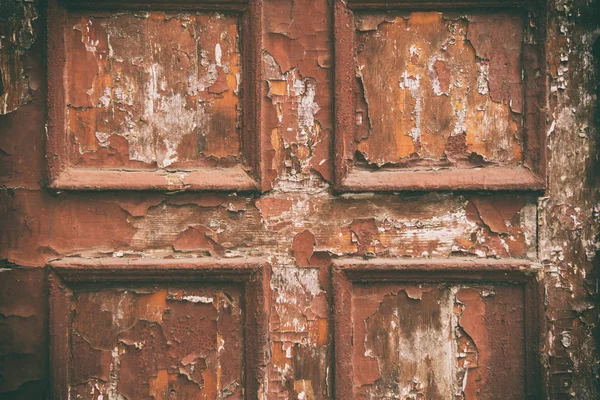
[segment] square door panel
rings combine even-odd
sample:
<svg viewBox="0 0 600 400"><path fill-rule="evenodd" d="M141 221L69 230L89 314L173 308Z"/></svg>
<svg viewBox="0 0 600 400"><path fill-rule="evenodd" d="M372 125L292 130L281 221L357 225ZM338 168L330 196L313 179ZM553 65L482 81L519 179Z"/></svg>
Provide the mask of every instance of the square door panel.
<svg viewBox="0 0 600 400"><path fill-rule="evenodd" d="M537 314L532 305L532 299L538 295L533 278L524 273L520 262L482 264L434 260L430 262L402 261L385 264L346 261L338 263L334 275L336 314L336 383L336 392L349 399L416 398L447 399L503 398L510 399L536 398L537 392L535 358L537 338Z"/></svg>
<svg viewBox="0 0 600 400"><path fill-rule="evenodd" d="M348 8L339 5L336 11L336 69L338 90L336 94L338 188L345 190L444 189L540 189L544 183L543 150L543 80L538 59L541 54L535 14L527 12L527 2L496 9L494 2L397 2L349 2Z"/></svg>
<svg viewBox="0 0 600 400"><path fill-rule="evenodd" d="M185 2L142 7L134 2L95 4L93 8L88 4L66 3L59 1L50 5L49 16L55 28L50 32L49 51L51 123L49 133L49 154L51 185L56 188L111 189L214 189L249 190L257 188L252 161L247 155L255 141L256 130L252 121L243 117L251 95L253 84L245 81L255 67L253 56L244 53L252 39L249 12L237 10L246 2L216 4Z"/></svg>
<svg viewBox="0 0 600 400"><path fill-rule="evenodd" d="M255 397L257 380L256 367L262 353L258 345L264 342L262 323L266 322L263 304L263 269L259 263L230 263L213 267L191 260L178 261L118 263L109 261L69 260L54 263L51 275L51 308L53 391L56 398L107 398L122 396L128 399L211 398L238 399Z"/></svg>
<svg viewBox="0 0 600 400"><path fill-rule="evenodd" d="M150 396L166 399L174 395L181 398L217 398L222 397L241 398L243 385L242 360L243 338L240 288L235 286L208 286L170 285L166 286L118 286L110 289L92 288L80 289L73 292L71 316L70 345L71 362L69 374L69 387L72 398L86 398L89 393L96 391L105 397L112 391L131 399Z"/></svg>

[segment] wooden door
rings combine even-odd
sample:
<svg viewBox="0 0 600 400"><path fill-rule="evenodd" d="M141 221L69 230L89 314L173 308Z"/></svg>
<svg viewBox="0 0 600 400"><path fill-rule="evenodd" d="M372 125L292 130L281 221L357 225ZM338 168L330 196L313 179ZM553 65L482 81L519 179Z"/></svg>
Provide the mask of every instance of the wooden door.
<svg viewBox="0 0 600 400"><path fill-rule="evenodd" d="M592 399L598 397L598 229L597 156L599 49L599 5L582 0L553 1L531 0L370 1L366 0L85 0L9 1L0 2L0 260L0 398L5 399L561 399Z"/></svg>

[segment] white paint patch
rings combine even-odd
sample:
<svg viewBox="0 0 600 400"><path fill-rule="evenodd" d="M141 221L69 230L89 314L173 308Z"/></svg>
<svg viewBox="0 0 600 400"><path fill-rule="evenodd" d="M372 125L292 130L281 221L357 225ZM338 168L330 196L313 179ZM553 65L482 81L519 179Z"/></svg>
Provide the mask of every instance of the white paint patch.
<svg viewBox="0 0 600 400"><path fill-rule="evenodd" d="M219 355L224 351L225 347L225 341L220 333L217 334L218 343L218 347L217 352L218 350Z"/></svg>
<svg viewBox="0 0 600 400"><path fill-rule="evenodd" d="M178 161L177 146L167 138L163 138L163 143L166 149L166 153L163 159L163 164L166 166L170 165Z"/></svg>
<svg viewBox="0 0 600 400"><path fill-rule="evenodd" d="M115 346L111 352L112 360L110 367L109 380L108 379L107 392L108 400L126 400L126 398L119 393L118 389L120 370L120 356L119 347Z"/></svg>
<svg viewBox="0 0 600 400"><path fill-rule="evenodd" d="M410 57L411 59L415 57L419 58L419 50L415 45L411 45L409 49Z"/></svg>
<svg viewBox="0 0 600 400"><path fill-rule="evenodd" d="M319 278L319 270L315 268L299 268L295 267L295 261L292 257L277 257L277 261L272 265L282 265L282 267L277 267L273 268L273 273L271 281L271 289L279 291L281 297L276 300L277 303L283 304L291 302L295 302L298 300L293 296L283 295L283 293L309 293L314 297L320 294L322 290Z"/></svg>
<svg viewBox="0 0 600 400"><path fill-rule="evenodd" d="M107 147L111 144L110 143L109 139L111 135L111 133L103 132L95 132L95 135L98 142L101 147Z"/></svg>
<svg viewBox="0 0 600 400"><path fill-rule="evenodd" d="M183 300L188 301L194 303L199 303L212 304L215 298L211 297L197 296L189 295L185 295L181 297Z"/></svg>
<svg viewBox="0 0 600 400"><path fill-rule="evenodd" d="M420 141L421 135L421 121L422 101L422 97L420 93L420 75L409 75L407 70L402 74L402 79L399 83L400 90L408 90L415 101L414 116L414 127L406 134L411 137L412 137L414 142Z"/></svg>
<svg viewBox="0 0 600 400"><path fill-rule="evenodd" d="M305 144L307 137L307 130L313 130L315 125L315 115L320 109L319 105L315 102L316 88L317 82L312 78L294 79L292 89L297 97L298 109L298 123L299 133L298 138L299 142Z"/></svg>
<svg viewBox="0 0 600 400"><path fill-rule="evenodd" d="M399 363L414 372L411 377L409 372L400 371L398 379L401 386L391 392L386 392L386 398L401 399L417 398L413 390L423 390L425 385L431 385L431 377L434 377L436 386L443 399L453 399L453 384L456 370L455 349L454 341L449 339L449 335L454 329L452 320L454 303L452 294L450 290L445 290L439 300L439 313L440 328L436 329L431 325L418 327L412 332L410 337L403 331L405 324L400 319L400 313L396 307L392 312L392 320L397 328L396 330L391 330L383 337L378 337L376 341L387 342L386 348ZM388 355L378 354L370 346L367 336L364 336L365 355L380 357ZM429 359L430 363L423 362L425 356ZM366 325L372 317L368 317L365 321Z"/></svg>
<svg viewBox="0 0 600 400"><path fill-rule="evenodd" d="M82 30L82 44L83 42L86 48L86 51L93 53L95 56L97 49L97 47L99 43L99 40L92 40L89 34L90 34L90 26L92 25L92 21L88 20L85 27L86 33L84 36ZM74 27L74 29L76 29L81 30L81 26L79 24Z"/></svg>
<svg viewBox="0 0 600 400"><path fill-rule="evenodd" d="M478 94L485 95L489 93L489 63L478 62L478 69L477 80Z"/></svg>
<svg viewBox="0 0 600 400"><path fill-rule="evenodd" d="M460 100L460 106L455 106L454 109L456 120L453 132L452 131L452 136L458 135L464 133L466 133L467 129L466 125L467 103L467 99L466 97ZM485 121L485 116L484 119Z"/></svg>
<svg viewBox="0 0 600 400"><path fill-rule="evenodd" d="M140 120L145 122L141 123L132 119L131 113L127 113L125 117L125 123L121 125L122 130L114 133L125 137L129 144L129 159L150 163L156 162L159 167L163 168L172 164L178 160L177 149L184 135L191 132L202 123L201 119L207 116L200 109L196 110L187 108L187 100L179 93L164 95L159 88L162 82L163 69L159 64L155 63L147 68L148 80L145 86L145 92L143 110L143 114ZM105 138L108 133L97 132L96 136L102 145ZM162 146L156 146L156 142L162 143Z"/></svg>
<svg viewBox="0 0 600 400"><path fill-rule="evenodd" d="M449 95L449 91L447 92L441 90L441 86L439 78L434 68L435 63L439 60L444 61L443 59L438 56L434 56L429 59L428 65L428 70L430 77L433 91L436 96ZM450 90L451 84L450 86L448 90Z"/></svg>
<svg viewBox="0 0 600 400"><path fill-rule="evenodd" d="M189 98L196 98L200 92L205 92L217 81L220 67L229 71L229 64L224 57L223 50L219 42L214 46L214 56L211 49L200 50L193 56L198 58L199 68L192 67L176 82L155 59L155 54L161 52L162 43L150 43L153 49L153 55L144 51L132 50L132 54L127 54L115 45L120 32L111 24L106 24L109 57L112 63L126 62L138 67L144 80L114 72L112 88L107 87L98 99L97 106L115 112L123 113L120 126L109 132L101 132L105 127L100 123L96 137L100 146L108 146L108 136L115 134L124 137L129 145L129 160L155 163L160 168L165 168L179 161L178 150L184 137L192 133L206 135L212 126L211 116L207 111L209 104L202 102L192 104ZM89 46L97 45L96 41L89 41L89 27L79 23L74 29L82 30L82 40ZM241 76L236 73L236 86L240 84Z"/></svg>
<svg viewBox="0 0 600 400"><path fill-rule="evenodd" d="M127 91L120 87L116 87L113 91L114 102L119 104L132 105L133 105L133 99L131 96L131 92L133 91L133 87L129 87Z"/></svg>
<svg viewBox="0 0 600 400"><path fill-rule="evenodd" d="M112 95L111 94L111 87L105 87L104 90L103 94L100 98L99 96L98 103L99 101L98 107L103 107L107 110L111 102Z"/></svg>
<svg viewBox="0 0 600 400"><path fill-rule="evenodd" d="M222 66L222 51L221 47L219 43L218 42L215 46L215 61L217 66Z"/></svg>

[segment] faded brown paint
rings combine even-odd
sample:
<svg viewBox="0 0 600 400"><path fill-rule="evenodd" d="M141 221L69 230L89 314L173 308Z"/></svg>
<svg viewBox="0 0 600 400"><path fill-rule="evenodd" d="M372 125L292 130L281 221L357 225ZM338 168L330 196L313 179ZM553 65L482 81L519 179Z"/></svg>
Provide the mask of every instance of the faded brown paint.
<svg viewBox="0 0 600 400"><path fill-rule="evenodd" d="M40 88L40 76L35 73L31 73L34 61L28 55L30 49L40 50L35 46L38 27L39 12L36 5L31 2L4 2L0 19L0 66L0 115L4 115L14 111L32 100L34 92Z"/></svg>
<svg viewBox="0 0 600 400"><path fill-rule="evenodd" d="M332 79L332 40L330 33L331 8L327 1L297 0L264 0L263 5L264 32L263 37L263 76L267 84L264 122L266 131L264 161L266 170L263 178L267 180L268 187L292 183L300 178L305 180L320 176L326 181L331 181L333 172L331 156L332 120L331 85Z"/></svg>
<svg viewBox="0 0 600 400"><path fill-rule="evenodd" d="M521 287L495 286L417 285L364 284L354 286L352 302L354 349L354 390L357 399L381 399L402 398L431 399L525 398L525 380L523 374L525 358L524 335L523 295Z"/></svg>
<svg viewBox="0 0 600 400"><path fill-rule="evenodd" d="M530 350L539 347L540 290L531 264L527 261L508 260L432 259L357 260L348 258L334 261L333 276L336 357L335 388L337 398L389 399L396 398L443 398L454 399L477 398L543 398L535 382L538 371L534 355Z"/></svg>
<svg viewBox="0 0 600 400"><path fill-rule="evenodd" d="M125 262L135 256L153 260L185 257L239 259L256 255L273 263L269 348L267 362L257 368L265 373L259 398L333 398L334 345L332 325L338 308L332 304L333 291L328 268L331 261L341 257L368 257L372 262L390 259L467 258L485 263L490 258L531 260L542 269L547 308L544 318L549 330L536 357L542 360L545 398L597 398L597 307L597 176L597 104L595 97L599 51L592 46L597 42L598 1L568 0L548 1L547 25L525 21L524 46L532 44L531 29L547 34L546 62L525 58L524 65L536 64L537 75L548 84L548 98L524 98L523 115L540 106L548 123L549 162L548 191L544 193L442 193L338 195L330 186L334 162L333 143L334 43L331 3L324 0L262 1L262 69L256 97L262 98L263 178L270 191L264 194L122 192L49 194L44 150L46 115L43 17L46 8L37 1L1 4L10 11L0 13L2 63L2 98L10 104L0 119L0 256L2 260L0 335L0 398L47 398L48 376L47 358L47 306L44 266L49 260L79 256L92 260L107 257ZM498 357L489 343L511 343L503 348L521 354L513 335L519 328L520 294L497 294L501 285L486 285L497 297L481 297L481 286L468 284L456 296L453 315L470 339L463 335L453 338L468 354L455 368L465 374L465 360L470 361L465 396L493 397L492 392L511 389L498 384L494 377L519 380L522 369L516 356L507 354L487 377L479 364L483 356L493 360ZM469 25L463 45L469 55L469 67L488 50L472 36L477 28L486 39L486 24L474 26L476 13L468 11L469 21L443 11L443 24ZM166 385L197 391L198 384L160 370L143 387L159 399ZM503 109L513 87L500 79L490 102ZM449 63L437 62L431 67L440 78L440 90L451 91ZM115 145L128 156L127 141L117 135ZM120 365L123 375L134 376L136 367ZM509 314L514 329L505 329L502 318ZM92 371L95 375L106 377L105 367ZM427 392L429 384L408 389ZM103 15L102 11L84 11L84 15ZM97 357L87 346L82 355ZM299 105L306 106L310 114L299 113ZM413 9L399 16L406 22ZM515 45L502 36L500 43Z"/></svg>
<svg viewBox="0 0 600 400"><path fill-rule="evenodd" d="M48 317L46 297L47 293L45 272L41 269L31 269L19 268L14 265L3 263L0 267L0 281L3 288L0 293L0 397L13 398L43 398L46 393L47 372L46 367L48 357L46 349L47 335L46 326Z"/></svg>
<svg viewBox="0 0 600 400"><path fill-rule="evenodd" d="M525 299L522 287L505 285L479 288L460 288L455 294L455 311L459 328L455 330L457 338L460 357L458 369L465 373L460 378L464 385L463 394L464 399L493 398L499 396L506 398L521 398L531 396L531 392L526 389L526 379L523 373L525 369L522 364L526 359L527 346L524 331L525 325L531 322L524 312Z"/></svg>
<svg viewBox="0 0 600 400"><path fill-rule="evenodd" d="M533 1L517 1L515 5L495 1L451 2L419 2L413 5L410 1L385 2L335 1L334 26L335 52L335 186L339 191L450 190L542 190L546 188L545 81L540 71L545 47L544 6Z"/></svg>
<svg viewBox="0 0 600 400"><path fill-rule="evenodd" d="M137 287L125 289L97 289L76 291L73 295L72 307L71 350L73 357L70 376L72 398L91 398L123 396L130 399L153 397L157 399L180 398L233 399L242 398L243 359L242 354L243 342L240 288L233 286L225 289L207 286L201 288L184 286L158 288L151 287Z"/></svg>
<svg viewBox="0 0 600 400"><path fill-rule="evenodd" d="M93 14L70 12L66 22L66 46L69 50L66 71L68 75L67 111L68 131L72 163L79 166L121 168L172 168L214 164L223 161L230 164L240 160L239 118L242 77L240 63L237 17L220 14L176 14L163 12L106 14L97 13Z"/></svg>
<svg viewBox="0 0 600 400"><path fill-rule="evenodd" d="M48 47L54 49L48 53L48 139L46 145L49 186L55 189L98 190L256 190L262 187L260 169L260 110L262 101L257 90L260 73L260 4L249 6L242 1L203 2L192 5L184 1L171 4L162 3L149 8L134 2L73 3L48 0L47 17L55 27L48 31Z"/></svg>
<svg viewBox="0 0 600 400"><path fill-rule="evenodd" d="M548 113L551 122L548 132L550 143L549 190L539 204L539 259L544 266L548 292L547 296L549 332L544 348L548 355L547 380L551 397L561 399L572 397L595 398L600 391L600 380L597 372L588 374L589 368L582 366L598 365L600 340L598 311L600 270L599 243L600 224L598 187L600 187L599 138L599 121L600 43L598 33L600 17L600 5L596 0L592 5L585 2L556 2L552 3L548 23L548 35L551 45L547 60L550 92ZM585 65L595 65L594 71Z"/></svg>
<svg viewBox="0 0 600 400"><path fill-rule="evenodd" d="M356 71L358 83L356 118L357 134L348 150L357 149L368 164L379 166L436 166L440 167L481 165L486 163L519 164L522 160L522 121L523 85L521 77L521 46L524 22L522 16L509 14L480 15L431 12L415 12L406 14L356 14L357 40Z"/></svg>
<svg viewBox="0 0 600 400"><path fill-rule="evenodd" d="M52 378L51 395L55 398L86 398L91 394L96 398L233 398L256 398L265 372L244 366L265 364L265 329L268 318L267 282L269 266L256 259L213 262L191 258L152 260L133 259L129 260L72 258L52 263L49 275L50 297L50 338Z"/></svg>

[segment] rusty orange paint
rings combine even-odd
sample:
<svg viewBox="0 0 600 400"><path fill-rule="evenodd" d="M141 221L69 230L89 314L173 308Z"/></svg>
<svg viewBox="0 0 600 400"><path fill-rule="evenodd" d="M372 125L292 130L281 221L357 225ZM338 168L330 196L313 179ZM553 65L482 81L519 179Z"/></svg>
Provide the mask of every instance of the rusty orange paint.
<svg viewBox="0 0 600 400"><path fill-rule="evenodd" d="M383 14L367 15L357 20L357 36L356 73L362 89L357 110L357 120L362 136L358 138L357 149L369 164L406 166L429 163L433 166L454 165L466 165L483 161L500 164L519 164L522 160L522 106L523 96L520 59L524 20L520 17L509 14L496 14L492 17L466 14L459 17L438 12L413 12L406 14Z"/></svg>
<svg viewBox="0 0 600 400"><path fill-rule="evenodd" d="M225 292L216 287L194 288L186 286L165 288L158 290L151 287L136 287L125 289L97 290L77 292L72 307L74 318L72 332L77 341L71 343L73 354L80 355L73 360L71 382L73 389L78 392L98 388L101 394L120 393L130 399L153 395L157 398L169 398L173 396L198 396L209 399L219 396L226 398L238 398L242 380L242 356L239 352L243 336L240 327L240 290L235 287L227 288Z"/></svg>
<svg viewBox="0 0 600 400"><path fill-rule="evenodd" d="M217 14L166 14L162 12L149 13L93 14L70 13L67 26L71 28L66 45L71 48L66 68L71 71L67 103L73 161L84 166L103 166L112 153L101 155L97 151L115 149L120 160L113 166L147 168L151 166L170 167L199 165L209 159L239 160L240 145L238 116L241 81L238 26L235 18ZM123 146L115 147L119 137L126 139Z"/></svg>
<svg viewBox="0 0 600 400"><path fill-rule="evenodd" d="M70 16L65 30L50 1L4 2L0 8L0 276L0 398L51 397L48 344L58 338L46 328L61 309L48 300L48 262L59 259L113 260L124 265L143 259L166 264L184 258L214 263L258 257L274 265L265 286L271 289L265 357L256 369L238 362L252 342L226 340L220 359L237 364L203 362L177 342L161 353L161 330L193 342L178 327L191 325L167 316L190 294L180 281L169 286L162 282L122 296L123 285L111 283L91 291L74 286L73 308L67 307L73 341L59 355L74 365L71 397L106 398L117 358L122 390L133 396L169 398L171 388L178 398L210 397L233 381L231 398L249 397L239 371L257 372L257 398L335 398L335 374L345 366L335 358L344 343L334 340L335 325L349 312L356 316L356 383L371 394L392 362L364 354L369 349L378 350L375 329L400 339L403 333L382 324L394 300L408 312L435 295L448 300L443 311L463 333L450 332L450 339L465 352L455 359L456 380L466 382L465 397L497 397L509 390L520 391L532 364L522 365L523 326L533 322L521 310L530 300L508 282L453 283L373 283L373 293L355 299L363 311L335 304L331 264L348 257L378 266L390 261L422 260L421 270L431 270L439 258L459 266L465 258L477 265L470 276L497 277L491 269L476 269L492 261L529 262L544 292L542 340L534 349L541 366L532 379L551 397L598 398L593 366L597 364L597 295L598 169L596 164L598 47L595 43L598 24L592 1L578 0L555 2L519 1L519 11L507 11L507 2L480 0L481 9L446 10L448 2L425 1L417 12L406 2L387 2L361 1L287 0L196 2L192 7L215 7L211 10L182 9L177 12L141 9L130 1L63 1ZM181 110L195 112L203 98L224 112L204 144L196 132L184 134L175 149L179 159L162 172L175 180L198 166L224 176L223 168L248 162L259 186L229 186L226 192L179 193L188 187L153 186L143 181L136 192L121 190L78 191L54 186L45 159L80 165L89 185L97 183L96 171L160 170L157 163L131 159L132 145L116 128L127 125L128 100L123 76L128 75L141 91L136 101L145 100L150 74L133 74L144 33L152 45L174 45L158 48L155 63L172 74L157 103L182 94ZM365 182L381 171L407 171L401 182L431 184L415 193L398 192L398 181L388 180L387 192L341 193L333 178L337 158L365 173ZM409 85L420 75L422 115L421 144L405 134L414 128L416 100L394 75L389 87L402 97L386 103L372 96L385 92L373 83L379 70L391 75L407 71ZM183 91L185 74L174 66L199 72L202 62L183 53L196 52L194 42L208 49L209 68L216 63L216 43L221 45L221 62L201 94ZM495 171L503 165L521 167L512 172L519 177L532 170L544 184L503 187L520 191L495 193L496 185L455 187L472 172L495 182L513 179ZM336 49L355 39L385 49L395 39L404 53L387 53L383 65L371 70L380 54L364 47L347 50L349 77L333 71L345 62ZM145 332L156 339L153 353L167 354L173 361L140 372L134 355L150 351L138 340ZM353 14L348 36L337 35L333 9ZM229 316L226 284L214 291L212 307ZM55 76L65 71L45 59L59 53L67 57L69 86ZM63 119L62 133L71 132L64 154L50 146ZM452 135L438 127L454 127L458 113L466 112L465 134ZM391 104L405 107L394 122L379 119ZM348 118L334 130L335 109L349 102ZM405 386L408 395L418 396L434 389L409 382ZM237 319L222 320L216 332L238 332ZM210 33L189 38L189 27L213 23ZM457 42L444 50L431 44L450 37L453 29ZM261 138L264 149L245 144L250 132ZM159 140L151 145L153 153L166 153L167 146ZM418 169L439 171L422 179L412 173ZM109 110L104 108L104 88L111 86ZM389 131L376 131L371 123L393 125ZM445 173L465 169L446 185ZM108 34L114 56L125 60L109 62ZM70 100L61 102L51 95L58 89ZM218 334L206 345L218 353ZM366 64L357 80L356 58ZM336 92L340 80L353 90ZM143 355L145 366L161 358ZM132 120L138 127L158 120ZM464 76L468 85L458 88L456 79ZM381 270L366 277L371 280L388 273ZM335 173L343 177L345 165L336 165ZM407 9L383 11L380 4ZM69 115L49 112L57 105ZM112 16L105 9L128 9ZM67 44L44 37L63 36ZM378 143L385 134L394 144ZM433 92L435 77L439 82L439 95Z"/></svg>

